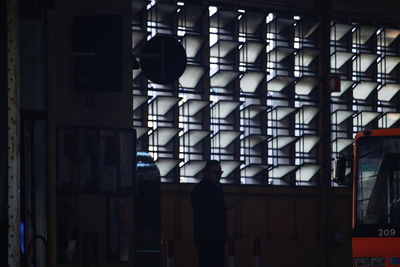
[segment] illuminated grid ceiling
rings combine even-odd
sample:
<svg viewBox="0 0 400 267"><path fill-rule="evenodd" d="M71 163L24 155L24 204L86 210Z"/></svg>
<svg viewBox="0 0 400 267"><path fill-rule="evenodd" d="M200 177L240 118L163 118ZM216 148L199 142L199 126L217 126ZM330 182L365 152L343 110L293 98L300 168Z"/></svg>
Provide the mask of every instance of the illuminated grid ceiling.
<svg viewBox="0 0 400 267"><path fill-rule="evenodd" d="M207 159L217 159L221 161L224 172L222 182L240 184L297 185L318 185L322 164L318 156L321 149L321 130L318 126L321 114L319 103L321 83L319 66L322 57L320 46L320 22L312 18L242 9L224 8L179 2L171 3L133 0L134 9L132 41L134 53L139 53L145 42L157 34L170 34L176 36L186 49L188 63L185 72L177 82L167 85L160 85L149 82L138 69L133 71L133 92L134 124L138 137L138 151L149 151L160 170L163 182L196 182ZM399 127L399 70L400 54L398 29L364 25L356 23L348 24L331 21L331 74L340 80L340 92L331 93L331 142L332 160L338 153L351 154L352 139L357 131L364 129Z"/></svg>

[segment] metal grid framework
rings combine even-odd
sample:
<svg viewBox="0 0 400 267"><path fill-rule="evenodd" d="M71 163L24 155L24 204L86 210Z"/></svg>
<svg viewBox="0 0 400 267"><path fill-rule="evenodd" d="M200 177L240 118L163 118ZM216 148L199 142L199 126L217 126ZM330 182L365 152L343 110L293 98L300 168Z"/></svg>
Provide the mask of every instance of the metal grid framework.
<svg viewBox="0 0 400 267"><path fill-rule="evenodd" d="M334 21L331 26L331 73L340 81L340 91L331 93L332 145L332 160L339 153L351 156L352 140L357 132L361 130L377 128L395 128L400 126L399 100L398 91L400 90L399 79L400 48L399 39L400 30L376 25L371 26L358 23L346 24ZM350 173L350 164L348 170Z"/></svg>
<svg viewBox="0 0 400 267"><path fill-rule="evenodd" d="M157 85L147 80L139 70L133 70L133 103L134 113L133 124L138 136L138 151L149 151L160 169L163 182L196 182L208 158L220 160L224 171L222 182L238 184L290 185L317 186L322 165L318 155L325 150L321 146L321 129L317 126L321 119L319 102L322 83L320 68L321 56L320 21L306 17L272 13L265 10L251 10L193 4L186 2L133 1L133 52L138 54L146 41L157 34L170 34L176 36L186 50L188 61L186 70L177 82L167 85ZM397 93L400 89L397 66L400 61L398 40L399 30L374 26L370 27L359 24L342 24L333 20L331 27L331 67L332 81L340 85L340 90L331 94L331 128L332 160L339 153L350 154L353 135L359 130L382 127L397 127L400 116Z"/></svg>

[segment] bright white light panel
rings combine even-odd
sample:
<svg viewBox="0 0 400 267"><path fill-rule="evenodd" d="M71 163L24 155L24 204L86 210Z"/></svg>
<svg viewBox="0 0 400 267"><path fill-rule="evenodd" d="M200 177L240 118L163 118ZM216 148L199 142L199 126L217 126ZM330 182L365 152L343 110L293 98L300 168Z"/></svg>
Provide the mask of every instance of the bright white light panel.
<svg viewBox="0 0 400 267"><path fill-rule="evenodd" d="M133 70L133 125L138 134L138 150L147 150L152 154L160 169L164 182L194 182L199 176L206 160L210 158L221 160L224 170L223 183L317 186L322 165L318 158L321 149L332 152L332 159L339 153L349 153L355 132L364 129L398 127L400 119L399 102L400 81L398 68L400 64L399 41L400 30L381 26L332 21L331 28L330 66L332 75L340 78L337 90L331 91L327 88L322 90L319 66L322 57L319 42L321 24L317 20L305 17L228 7L210 6L188 2L171 3L137 0L133 9L132 38L133 52L138 54L146 41L157 34L170 34L176 36L185 48L187 55L187 68L178 81L167 85L155 84L147 80L139 70ZM321 109L319 102L321 92L331 93L331 148L321 148L321 133L318 126L321 119Z"/></svg>

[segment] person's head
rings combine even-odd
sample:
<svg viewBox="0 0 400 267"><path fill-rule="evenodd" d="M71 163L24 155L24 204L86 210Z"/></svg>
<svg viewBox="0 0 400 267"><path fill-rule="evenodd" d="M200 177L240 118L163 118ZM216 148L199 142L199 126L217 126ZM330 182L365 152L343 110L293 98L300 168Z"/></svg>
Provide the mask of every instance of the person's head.
<svg viewBox="0 0 400 267"><path fill-rule="evenodd" d="M216 160L208 160L206 164L204 170L204 174L205 178L212 182L212 183L216 184L220 181L223 171L222 171L220 162Z"/></svg>

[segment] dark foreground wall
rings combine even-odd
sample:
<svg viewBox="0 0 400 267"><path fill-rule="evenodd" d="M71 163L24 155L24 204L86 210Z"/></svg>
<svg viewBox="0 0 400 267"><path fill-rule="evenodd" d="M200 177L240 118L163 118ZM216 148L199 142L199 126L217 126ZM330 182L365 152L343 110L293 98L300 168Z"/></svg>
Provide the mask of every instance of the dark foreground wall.
<svg viewBox="0 0 400 267"><path fill-rule="evenodd" d="M235 266L251 266L253 258L253 243L256 238L260 239L261 251L261 265L266 267L279 266L283 267L298 266L316 267L321 266L327 261L329 266L351 267L351 189L338 189L332 190L332 204L329 210L330 229L323 229L323 212L321 204L321 192L319 188L289 188L242 186L224 185L226 203L228 207L228 232L235 245ZM163 251L163 266L166 266L167 251L166 243L171 240L175 243L175 260L176 266L196 266L197 256L192 240L193 236L192 225L192 210L190 202L190 195L193 185L172 185L162 184L162 229Z"/></svg>

